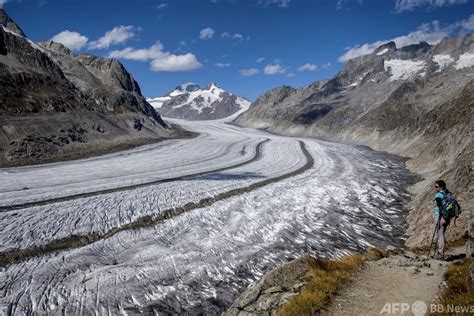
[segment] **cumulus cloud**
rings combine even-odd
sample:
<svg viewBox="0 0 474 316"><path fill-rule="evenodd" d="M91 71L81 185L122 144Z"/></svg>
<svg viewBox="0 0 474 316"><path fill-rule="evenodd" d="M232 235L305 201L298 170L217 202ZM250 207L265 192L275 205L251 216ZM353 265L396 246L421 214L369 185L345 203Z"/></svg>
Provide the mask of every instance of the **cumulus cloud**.
<svg viewBox="0 0 474 316"><path fill-rule="evenodd" d="M317 69L317 65L309 63L307 63L303 65L298 68L298 71L302 72L305 71L316 71Z"/></svg>
<svg viewBox="0 0 474 316"><path fill-rule="evenodd" d="M277 63L278 64L270 64L265 66L264 70L264 74L269 75L281 74L286 72L286 69L281 66L281 65Z"/></svg>
<svg viewBox="0 0 474 316"><path fill-rule="evenodd" d="M177 72L194 70L202 67L202 65L196 58L193 54L189 53L182 55L176 55L169 53L165 53L159 58L151 61L151 70L158 72Z"/></svg>
<svg viewBox="0 0 474 316"><path fill-rule="evenodd" d="M124 59L138 61L146 61L159 58L163 53L163 45L158 41L153 45L149 48L140 49L136 49L129 47L119 50L112 51L108 54L108 58Z"/></svg>
<svg viewBox="0 0 474 316"><path fill-rule="evenodd" d="M250 68L246 69L242 69L239 71L242 76L248 77L256 75L260 72L257 68Z"/></svg>
<svg viewBox="0 0 474 316"><path fill-rule="evenodd" d="M2 8L4 4L8 2L8 0L0 0L0 8Z"/></svg>
<svg viewBox="0 0 474 316"><path fill-rule="evenodd" d="M357 45L352 47L349 47L345 54L344 54L338 58L338 62L345 62L353 58L371 53L379 46L390 41L394 41L398 48L424 41L430 44L437 44L445 37L449 36L452 32L452 26L443 29L439 28L439 23L436 21L421 25L417 30L401 36L386 40L381 40L370 43L365 43L361 45Z"/></svg>
<svg viewBox="0 0 474 316"><path fill-rule="evenodd" d="M468 2L468 0L396 0L395 8L398 13L405 11L412 11L418 7L426 7L430 8L435 7L441 7L449 5L464 4Z"/></svg>
<svg viewBox="0 0 474 316"><path fill-rule="evenodd" d="M233 39L239 40L243 40L243 35L239 33L237 33L233 35Z"/></svg>
<svg viewBox="0 0 474 316"><path fill-rule="evenodd" d="M108 55L109 58L113 58L140 61L150 61L150 70L158 72L173 72L188 71L200 68L202 65L193 54L189 53L182 55L177 55L164 51L164 46L158 41L149 48L140 49L136 49L129 47L119 50L112 51Z"/></svg>
<svg viewBox="0 0 474 316"><path fill-rule="evenodd" d="M240 33L236 33L232 35L232 34L228 32L225 32L221 33L221 39L227 39L231 38L235 40L242 41L244 40L244 36ZM246 36L248 37L245 39L249 40L250 38L250 36Z"/></svg>
<svg viewBox="0 0 474 316"><path fill-rule="evenodd" d="M88 41L87 37L80 34L80 33L67 30L65 30L55 35L51 38L51 40L62 44L70 49L74 51L80 50L82 48L86 45Z"/></svg>
<svg viewBox="0 0 474 316"><path fill-rule="evenodd" d="M97 40L90 43L90 49L108 49L111 45L123 43L129 39L136 36L135 30L135 26L126 26L122 25L114 27L112 30L106 32L104 36L103 36Z"/></svg>
<svg viewBox="0 0 474 316"><path fill-rule="evenodd" d="M230 63L216 63L215 65L220 68L226 68L230 67Z"/></svg>
<svg viewBox="0 0 474 316"><path fill-rule="evenodd" d="M208 27L206 28L205 28L200 31L200 36L199 34L200 39L205 40L212 39L213 36L215 32L212 28Z"/></svg>

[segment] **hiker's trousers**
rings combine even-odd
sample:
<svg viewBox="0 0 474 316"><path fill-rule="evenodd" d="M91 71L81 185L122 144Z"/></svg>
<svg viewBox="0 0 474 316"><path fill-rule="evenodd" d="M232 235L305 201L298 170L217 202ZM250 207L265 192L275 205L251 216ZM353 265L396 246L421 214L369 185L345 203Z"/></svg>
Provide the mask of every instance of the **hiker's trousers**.
<svg viewBox="0 0 474 316"><path fill-rule="evenodd" d="M446 229L449 224L445 219L441 216L439 223L438 222L438 216L435 216L435 225L438 225L437 229L438 243L438 253L442 256L444 256L445 250L445 235Z"/></svg>

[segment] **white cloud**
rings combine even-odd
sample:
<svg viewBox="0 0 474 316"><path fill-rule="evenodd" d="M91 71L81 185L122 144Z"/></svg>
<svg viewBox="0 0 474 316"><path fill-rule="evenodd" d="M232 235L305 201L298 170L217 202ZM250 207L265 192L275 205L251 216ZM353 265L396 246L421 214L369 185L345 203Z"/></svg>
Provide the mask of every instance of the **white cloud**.
<svg viewBox="0 0 474 316"><path fill-rule="evenodd" d="M286 69L281 66L281 65L277 63L278 64L270 64L264 67L264 74L268 75L281 74L286 72Z"/></svg>
<svg viewBox="0 0 474 316"><path fill-rule="evenodd" d="M212 28L208 27L203 29L200 31L200 39L205 40L212 39L213 36L215 32Z"/></svg>
<svg viewBox="0 0 474 316"><path fill-rule="evenodd" d="M265 7L267 7L273 5L275 5L279 7L280 8L287 8L289 5L291 1L292 0L260 0L256 3Z"/></svg>
<svg viewBox="0 0 474 316"><path fill-rule="evenodd" d="M406 35L399 36L388 40L381 40L370 43L365 43L361 45L357 45L349 48L347 52L338 58L338 62L345 62L353 58L371 53L379 46L390 41L394 41L398 48L424 41L430 44L437 44L445 37L449 36L452 31L452 26L442 29L439 28L439 24L436 20L430 23L421 25L417 30Z"/></svg>
<svg viewBox="0 0 474 316"><path fill-rule="evenodd" d="M256 63L260 63L264 61L265 59L265 57L260 57L256 59Z"/></svg>
<svg viewBox="0 0 474 316"><path fill-rule="evenodd" d="M163 53L163 45L158 41L149 48L141 49L136 49L129 47L119 50L112 51L108 54L107 58L112 58L132 60L139 61L146 61L154 59L157 59L161 57Z"/></svg>
<svg viewBox="0 0 474 316"><path fill-rule="evenodd" d="M316 71L317 69L317 65L309 63L307 63L303 65L298 68L298 71L302 72L305 71Z"/></svg>
<svg viewBox="0 0 474 316"><path fill-rule="evenodd" d="M114 58L138 61L150 61L150 67L152 71L161 72L159 71L168 72L188 71L202 67L202 65L193 54L189 53L182 55L176 55L162 50L164 49L163 45L158 41L149 48L141 49L136 49L128 47L124 49L112 51L108 55L109 58Z"/></svg>
<svg viewBox="0 0 474 316"><path fill-rule="evenodd" d="M289 73L288 72L287 77L294 77L297 75L294 73Z"/></svg>
<svg viewBox="0 0 474 316"><path fill-rule="evenodd" d="M243 41L244 40L244 36L242 34L238 33L233 34L233 35L228 32L223 32L221 35L221 39L227 39L232 37L234 39L239 41ZM247 36L246 40L250 40L250 36Z"/></svg>
<svg viewBox="0 0 474 316"><path fill-rule="evenodd" d="M468 19L464 20L459 23L462 29L466 30L467 31L474 31L474 14L472 14Z"/></svg>
<svg viewBox="0 0 474 316"><path fill-rule="evenodd" d="M87 44L88 40L89 39L85 36L84 36L77 32L73 32L68 30L65 30L55 35L51 38L51 40L62 44L72 50L75 51L79 50Z"/></svg>
<svg viewBox="0 0 474 316"><path fill-rule="evenodd" d="M122 25L114 27L112 30L106 32L104 36L103 36L97 40L90 43L90 49L108 49L111 45L123 43L136 35L134 26L126 26Z"/></svg>
<svg viewBox="0 0 474 316"><path fill-rule="evenodd" d="M418 44L421 40L433 45L439 43L443 38L465 32L470 32L474 31L474 14L471 14L467 19L455 22L442 28L441 28L438 21L434 21L421 25L417 30L401 36L386 40L382 40L346 48L347 52L338 58L338 62L345 62L353 58L371 53L379 46L390 41L394 41L398 48L413 44Z"/></svg>
<svg viewBox="0 0 474 316"><path fill-rule="evenodd" d="M320 66L325 69L331 67L332 65L332 63L330 62L323 64Z"/></svg>
<svg viewBox="0 0 474 316"><path fill-rule="evenodd" d="M194 70L202 67L202 65L196 58L193 54L189 53L182 55L176 55L169 53L164 53L159 59L155 59L151 61L151 70L158 72L177 72Z"/></svg>
<svg viewBox="0 0 474 316"><path fill-rule="evenodd" d="M468 0L396 0L396 5L395 3L396 11L400 13L404 11L411 11L419 7L425 6L430 8L435 7L441 7L449 5L462 4L464 4L468 2Z"/></svg>
<svg viewBox="0 0 474 316"><path fill-rule="evenodd" d="M230 63L216 63L215 65L220 68L226 68L230 67Z"/></svg>
<svg viewBox="0 0 474 316"><path fill-rule="evenodd" d="M239 40L243 40L243 35L239 33L237 33L233 35L233 39Z"/></svg>
<svg viewBox="0 0 474 316"><path fill-rule="evenodd" d="M161 3L157 5L156 8L159 9L163 9L167 7L169 5L166 3Z"/></svg>
<svg viewBox="0 0 474 316"><path fill-rule="evenodd" d="M8 2L8 0L0 0L0 8L2 8L4 4Z"/></svg>
<svg viewBox="0 0 474 316"><path fill-rule="evenodd" d="M253 76L259 73L260 71L258 69L254 68L250 68L246 69L242 69L239 71L242 76L248 77Z"/></svg>

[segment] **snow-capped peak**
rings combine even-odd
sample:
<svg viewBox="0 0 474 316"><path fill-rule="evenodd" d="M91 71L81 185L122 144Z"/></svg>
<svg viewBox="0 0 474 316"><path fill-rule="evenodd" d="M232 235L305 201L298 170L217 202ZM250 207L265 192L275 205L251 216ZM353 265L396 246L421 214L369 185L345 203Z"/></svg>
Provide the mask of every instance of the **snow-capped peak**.
<svg viewBox="0 0 474 316"><path fill-rule="evenodd" d="M191 82L187 82L189 83L182 84L177 87L176 87L175 91L180 91L185 92L194 91L200 89L199 85L196 84Z"/></svg>
<svg viewBox="0 0 474 316"><path fill-rule="evenodd" d="M178 86L176 89L161 97L147 99L147 101L157 109L159 109L161 114L165 116L190 119L219 119L233 114L243 109L248 108L250 102L238 96L231 94L220 87L215 83L209 83L206 87L202 88L193 83L186 83Z"/></svg>

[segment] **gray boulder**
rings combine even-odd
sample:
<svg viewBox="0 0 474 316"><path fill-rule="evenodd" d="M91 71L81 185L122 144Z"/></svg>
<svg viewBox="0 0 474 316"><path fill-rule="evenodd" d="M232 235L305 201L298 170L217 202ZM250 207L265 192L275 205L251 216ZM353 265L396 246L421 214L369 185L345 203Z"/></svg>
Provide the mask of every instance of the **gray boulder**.
<svg viewBox="0 0 474 316"><path fill-rule="evenodd" d="M289 297L298 294L305 283L305 277L312 265L317 265L317 261L314 257L307 255L294 260L282 265L268 273L258 281L250 286L246 291L239 296L230 307L224 315L229 316L260 315L270 315L285 303Z"/></svg>

